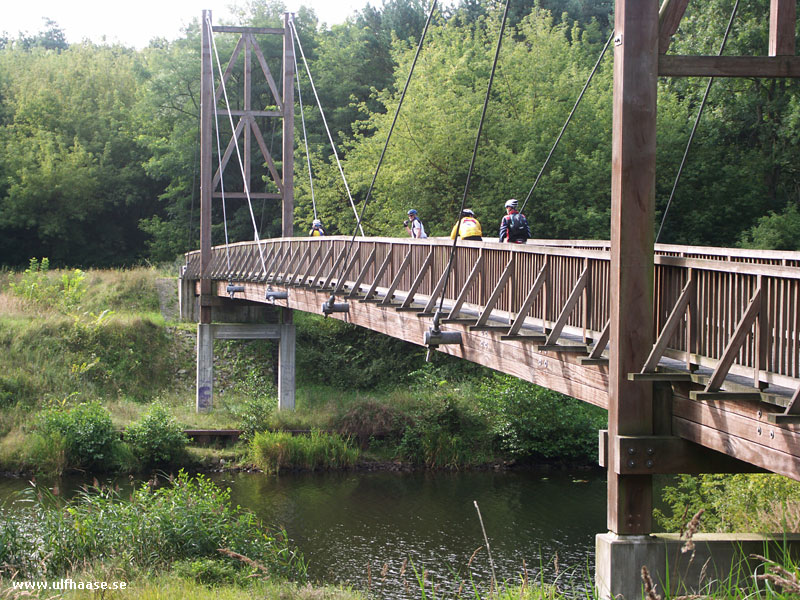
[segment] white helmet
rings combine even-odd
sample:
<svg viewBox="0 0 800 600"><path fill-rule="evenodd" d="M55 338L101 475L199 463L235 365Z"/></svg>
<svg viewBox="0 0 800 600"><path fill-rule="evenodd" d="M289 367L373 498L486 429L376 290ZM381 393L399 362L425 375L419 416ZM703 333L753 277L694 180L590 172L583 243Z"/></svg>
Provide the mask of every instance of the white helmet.
<svg viewBox="0 0 800 600"><path fill-rule="evenodd" d="M505 208L511 208L516 209L519 202L515 199L509 199L509 200L505 202Z"/></svg>
<svg viewBox="0 0 800 600"><path fill-rule="evenodd" d="M321 220L317 219L314 219L312 223L313 226L320 226L322 225Z"/></svg>
<svg viewBox="0 0 800 600"><path fill-rule="evenodd" d="M470 209L466 208L462 210L462 216L465 216L474 217L474 212Z"/></svg>

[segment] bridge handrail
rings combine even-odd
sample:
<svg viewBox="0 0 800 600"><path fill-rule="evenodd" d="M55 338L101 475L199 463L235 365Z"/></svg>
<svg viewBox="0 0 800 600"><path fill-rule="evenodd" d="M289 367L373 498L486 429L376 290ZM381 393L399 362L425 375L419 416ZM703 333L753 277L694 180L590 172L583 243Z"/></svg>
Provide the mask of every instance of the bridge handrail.
<svg viewBox="0 0 800 600"><path fill-rule="evenodd" d="M732 357L729 372L766 383L796 387L800 378L800 253L666 245L655 248L653 334L656 340L668 322L673 323L669 340L663 342L660 356L681 360L691 369L697 365L715 368ZM600 339L608 321L610 300L609 281L610 255L608 242L593 240L531 240L524 245L464 241L458 244L455 268L443 294L450 305L458 304L461 310L490 319L494 325L516 323L522 310L522 325L578 337L587 342ZM283 281L333 289L356 284L396 295L384 304L430 305L451 248L450 238L357 238L342 285L335 279L343 272L336 262L351 238L344 236L328 236L320 238L281 238L262 241L272 285ZM225 246L215 247L208 275L215 280L266 281L254 242L242 242L229 246L233 273L228 273ZM199 251L186 254L186 278L199 280ZM734 335L748 308L757 299L760 305L748 311L759 315L749 329ZM742 339L740 348L726 348L733 337ZM536 279L546 269L545 284L536 289ZM475 274L472 267L480 260L481 268Z"/></svg>

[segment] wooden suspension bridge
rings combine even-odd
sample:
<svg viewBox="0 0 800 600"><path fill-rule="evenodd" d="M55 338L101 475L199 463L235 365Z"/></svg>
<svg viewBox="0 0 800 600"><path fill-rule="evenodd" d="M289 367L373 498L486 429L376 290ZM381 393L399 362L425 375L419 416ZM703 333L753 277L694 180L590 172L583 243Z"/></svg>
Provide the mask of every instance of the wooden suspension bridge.
<svg viewBox="0 0 800 600"><path fill-rule="evenodd" d="M532 240L526 245L463 241L455 249L452 275L443 277L452 247L447 239L293 238L294 45L292 16L286 15L283 28L212 27L210 11L204 11L201 123L201 249L188 254L182 276L182 314L198 320L198 409L211 406L214 337L266 337L280 340L279 398L282 406L294 406L294 309L324 314L482 364L608 409L608 429L600 435L600 458L608 473L608 533L597 536L596 581L601 597L639 596L641 564L676 584L680 560L664 565L666 540L652 535L652 475L668 473L732 472L762 470L800 479L800 253L654 245L656 113L658 76L751 77L800 77L800 58L795 56L796 0L763 0L769 17L769 44L767 56L675 56L667 52L690 0L622 0L615 1L611 242ZM243 140L242 189L227 196L275 198L282 202L282 238L211 247L211 205L240 136ZM213 172L212 119L238 56L244 56L244 109L226 110L234 134ZM279 324L245 327L214 323L227 307L278 306ZM282 35L284 52L281 96L256 41L258 35ZM241 35L226 70L215 84L211 58L213 31ZM266 148L256 120L273 117L283 119L282 174ZM254 138L277 193L250 194ZM253 108L250 88L256 74L263 75L273 95L272 109ZM454 335L446 339L431 335L431 323L441 297L440 330ZM708 540L708 552L717 560L726 553Z"/></svg>

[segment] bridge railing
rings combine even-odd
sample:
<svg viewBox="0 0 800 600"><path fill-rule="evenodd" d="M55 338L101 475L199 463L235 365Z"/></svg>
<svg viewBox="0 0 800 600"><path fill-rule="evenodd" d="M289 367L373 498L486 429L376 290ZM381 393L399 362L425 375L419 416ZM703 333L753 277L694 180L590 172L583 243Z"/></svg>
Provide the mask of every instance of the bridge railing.
<svg viewBox="0 0 800 600"><path fill-rule="evenodd" d="M664 357L683 361L691 371L698 366L713 368L718 382L729 373L752 377L755 384L797 387L800 375L800 253L665 245L656 245L654 261L654 351L643 370L653 370ZM445 313L472 324L519 334L522 327L540 331L550 346L563 334L606 347L610 302L609 278L610 258L608 241L531 240L525 246L489 242L459 242L451 275L444 290ZM368 295L386 305L430 312L451 252L450 239L358 238L349 250L347 237L332 236L319 238L287 238L262 241L260 251L255 241L215 247L206 276L219 280L263 282L283 286L303 285L354 297ZM185 278L200 279L199 251L187 254Z"/></svg>

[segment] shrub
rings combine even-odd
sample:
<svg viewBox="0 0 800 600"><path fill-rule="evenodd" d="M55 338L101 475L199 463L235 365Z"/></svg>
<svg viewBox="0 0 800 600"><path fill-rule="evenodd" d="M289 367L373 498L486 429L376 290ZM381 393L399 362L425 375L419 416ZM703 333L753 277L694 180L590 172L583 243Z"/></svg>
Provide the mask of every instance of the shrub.
<svg viewBox="0 0 800 600"><path fill-rule="evenodd" d="M62 272L60 284L49 277L49 259L45 257L40 261L35 258L30 259L28 268L24 271L19 281L10 283L11 290L17 295L30 301L49 306L57 306L66 311L74 309L80 302L86 291L84 273L78 269Z"/></svg>
<svg viewBox="0 0 800 600"><path fill-rule="evenodd" d="M139 421L129 426L125 431L125 439L141 463L145 466L153 466L174 463L183 457L185 448L189 441L182 428L170 415L163 405L156 403L150 409Z"/></svg>
<svg viewBox="0 0 800 600"><path fill-rule="evenodd" d="M359 442L362 449L368 446L371 440L384 440L398 442L402 436L407 424L407 418L394 407L371 400L366 400L357 403L349 408L347 412L338 418L336 428L340 434L352 436Z"/></svg>
<svg viewBox="0 0 800 600"><path fill-rule="evenodd" d="M254 463L263 470L269 473L277 473L281 470L293 468L312 470L324 468L345 468L354 464L358 457L358 449L353 447L349 439L336 434L328 434L313 429L310 434L294 436L286 432L257 432L251 442L251 453Z"/></svg>
<svg viewBox="0 0 800 600"><path fill-rule="evenodd" d="M655 510L654 515L659 525L667 531L681 531L689 520L701 509L705 509L702 519L703 530L713 532L754 532L759 533L800 532L800 483L780 475L770 474L706 474L698 476L680 475L663 488L662 495L666 510Z"/></svg>
<svg viewBox="0 0 800 600"><path fill-rule="evenodd" d="M493 379L483 384L478 395L478 401L482 409L492 422L492 429L499 441L502 450L512 457L518 458L541 457L551 459L584 460L595 460L597 452L597 431L606 424L606 413L601 409L556 392L523 381L508 375L496 375Z"/></svg>
<svg viewBox="0 0 800 600"><path fill-rule="evenodd" d="M398 455L417 464L423 464L430 468L455 468L484 463L492 458L492 438L487 421L472 406L456 398L447 395L443 398L430 397L427 403L413 411L398 447Z"/></svg>
<svg viewBox="0 0 800 600"><path fill-rule="evenodd" d="M114 429L110 413L97 402L83 403L68 409L51 408L41 412L36 420L34 427L37 434L45 438L61 437L66 457L66 467L105 470L112 468L113 446L119 443L119 437Z"/></svg>
<svg viewBox="0 0 800 600"><path fill-rule="evenodd" d="M220 559L218 549L225 548L245 556L267 567L272 576L304 580L306 567L302 556L289 548L285 531L267 532L253 514L231 506L229 489L221 489L203 476L191 477L182 472L163 487L145 484L132 493L130 500L123 499L116 490L108 488L88 488L64 504L53 497L46 488L29 488L26 503L0 520L0 565L10 573L18 572L19 579L51 577L65 574L76 565L102 561L115 564L130 572L166 569L174 562L183 560ZM238 561L230 558L229 563L236 569L248 569Z"/></svg>

